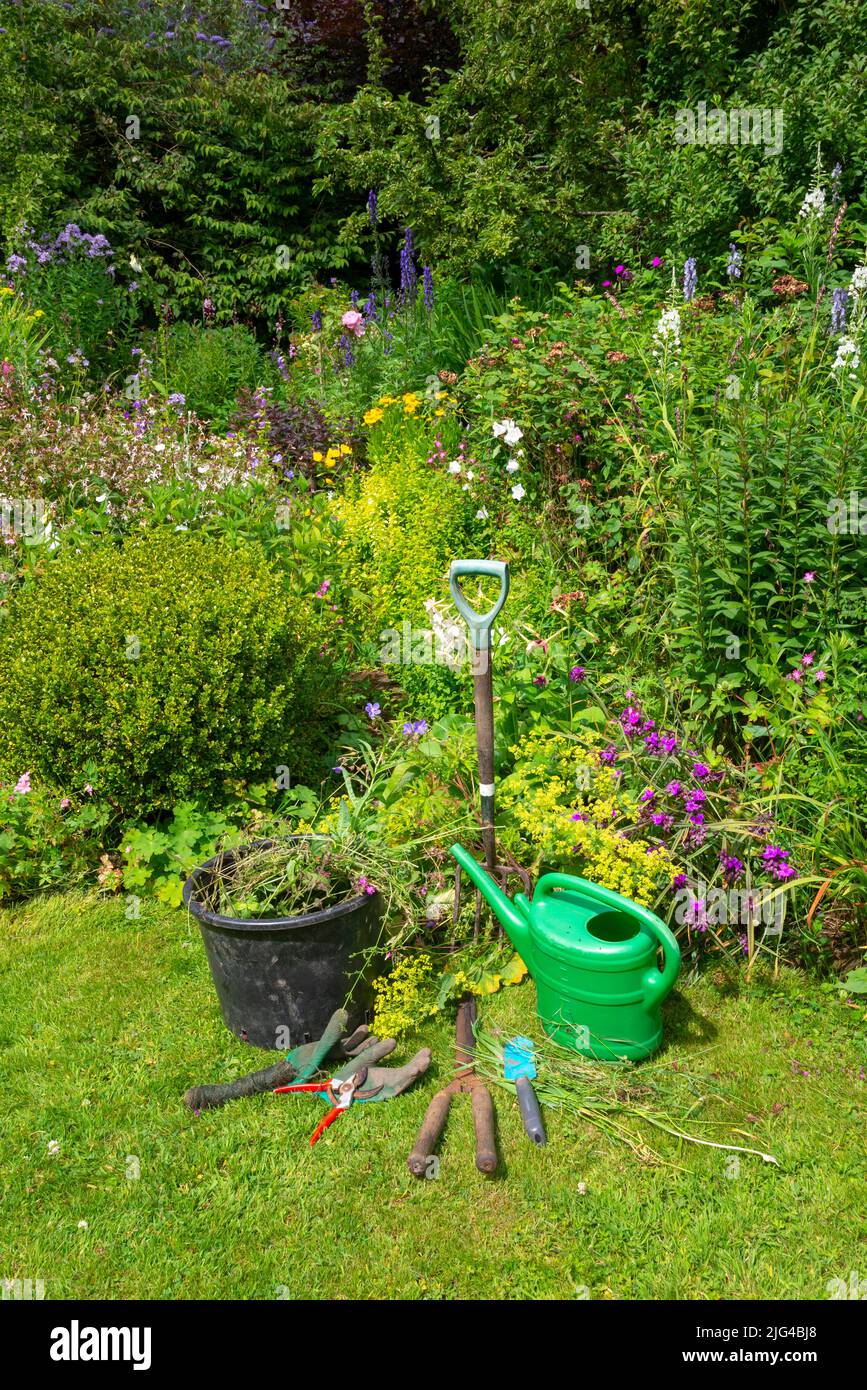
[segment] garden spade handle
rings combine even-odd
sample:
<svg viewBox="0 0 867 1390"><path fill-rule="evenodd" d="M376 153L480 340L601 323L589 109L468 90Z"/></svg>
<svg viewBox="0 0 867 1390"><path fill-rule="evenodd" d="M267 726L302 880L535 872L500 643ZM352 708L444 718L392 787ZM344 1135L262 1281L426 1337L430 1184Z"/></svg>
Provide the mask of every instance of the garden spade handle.
<svg viewBox="0 0 867 1390"><path fill-rule="evenodd" d="M457 608L466 621L473 644L474 700L484 850L487 870L493 871L496 861L494 827L494 755L491 632L494 621L504 605L509 589L509 568L506 562L487 560L457 560L452 562L449 575L450 591ZM458 581L464 576L494 577L500 580L500 592L492 608L487 613L478 613L468 602Z"/></svg>

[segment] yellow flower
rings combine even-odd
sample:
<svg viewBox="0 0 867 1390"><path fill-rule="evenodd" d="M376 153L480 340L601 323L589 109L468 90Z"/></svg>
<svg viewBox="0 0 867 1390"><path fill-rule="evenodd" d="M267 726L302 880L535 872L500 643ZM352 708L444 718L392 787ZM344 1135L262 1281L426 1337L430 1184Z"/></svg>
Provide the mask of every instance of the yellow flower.
<svg viewBox="0 0 867 1390"><path fill-rule="evenodd" d="M339 451L342 456L351 455L352 452L351 447L343 443L339 447Z"/></svg>
<svg viewBox="0 0 867 1390"><path fill-rule="evenodd" d="M384 411L378 407L374 407L365 413L363 420L366 425L372 426L379 422L384 417Z"/></svg>
<svg viewBox="0 0 867 1390"><path fill-rule="evenodd" d="M323 456L321 452L315 451L312 455L313 461L318 462L322 462Z"/></svg>
<svg viewBox="0 0 867 1390"><path fill-rule="evenodd" d="M434 413L435 417L440 417L444 416L445 412L443 409L437 409Z"/></svg>
<svg viewBox="0 0 867 1390"><path fill-rule="evenodd" d="M396 398L389 396L384 396L379 399L378 405L383 406L388 406L393 404L396 402Z"/></svg>
<svg viewBox="0 0 867 1390"><path fill-rule="evenodd" d="M420 403L418 396L413 393L408 393L403 396L404 410L404 415L413 415L418 408Z"/></svg>

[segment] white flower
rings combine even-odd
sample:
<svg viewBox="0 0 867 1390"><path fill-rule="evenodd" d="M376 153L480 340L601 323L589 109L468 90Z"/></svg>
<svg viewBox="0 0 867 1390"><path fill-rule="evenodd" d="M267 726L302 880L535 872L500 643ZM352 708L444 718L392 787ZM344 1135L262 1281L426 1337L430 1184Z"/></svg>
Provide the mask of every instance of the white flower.
<svg viewBox="0 0 867 1390"><path fill-rule="evenodd" d="M59 1141L53 1140L48 1142L48 1152L53 1155L60 1153L60 1145Z"/></svg>
<svg viewBox="0 0 867 1390"><path fill-rule="evenodd" d="M510 458L506 465L506 471L511 474L518 470L520 466L516 458Z"/></svg>
<svg viewBox="0 0 867 1390"><path fill-rule="evenodd" d="M525 488L519 483L511 488L511 494L514 499L520 501L525 495Z"/></svg>
<svg viewBox="0 0 867 1390"><path fill-rule="evenodd" d="M99 505L106 501L108 495L103 493L103 494L98 495L95 500Z"/></svg>
<svg viewBox="0 0 867 1390"><path fill-rule="evenodd" d="M824 214L826 203L826 196L824 190L820 187L816 187L807 193L798 214L800 218L813 220L819 218Z"/></svg>
<svg viewBox="0 0 867 1390"><path fill-rule="evenodd" d="M83 1219L78 1222L78 1229L83 1230L88 1230L88 1224L87 1220Z"/></svg>
<svg viewBox="0 0 867 1390"><path fill-rule="evenodd" d="M459 475L461 472L461 465L459 461L453 460L448 465L448 472L453 475Z"/></svg>
<svg viewBox="0 0 867 1390"><path fill-rule="evenodd" d="M859 265L854 269L851 277L850 286L851 292L856 295L861 293L867 290L867 265Z"/></svg>
<svg viewBox="0 0 867 1390"><path fill-rule="evenodd" d="M517 425L515 421L510 419L504 419L503 421L497 422L493 422L492 429L495 437L502 437L507 445L511 446L518 443L523 438L523 433Z"/></svg>
<svg viewBox="0 0 867 1390"><path fill-rule="evenodd" d="M474 479L474 475L473 471L469 470L466 475L468 481L472 482Z"/></svg>
<svg viewBox="0 0 867 1390"><path fill-rule="evenodd" d="M476 514L476 519L480 520L484 520L488 519L489 515L488 511L485 507L481 507Z"/></svg>
<svg viewBox="0 0 867 1390"><path fill-rule="evenodd" d="M673 349L678 349L680 345L680 335L681 321L679 311L673 307L663 312L654 330L654 341L653 356L656 357Z"/></svg>
<svg viewBox="0 0 867 1390"><path fill-rule="evenodd" d="M839 339L836 358L832 366L832 372L847 370L851 379L856 379L856 372L860 362L860 354L857 343L850 337L843 336Z"/></svg>
<svg viewBox="0 0 867 1390"><path fill-rule="evenodd" d="M155 452L163 452L165 449L165 444L162 442L158 442L155 446Z"/></svg>

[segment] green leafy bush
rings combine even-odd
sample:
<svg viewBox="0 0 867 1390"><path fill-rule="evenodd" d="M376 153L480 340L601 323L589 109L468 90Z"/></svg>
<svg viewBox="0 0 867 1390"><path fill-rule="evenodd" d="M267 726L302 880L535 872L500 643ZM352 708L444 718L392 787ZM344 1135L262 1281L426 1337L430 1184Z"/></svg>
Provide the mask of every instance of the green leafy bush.
<svg viewBox="0 0 867 1390"><path fill-rule="evenodd" d="M155 530L130 540L120 549L105 545L81 553L63 552L37 580L13 596L0 634L2 773L18 776L23 767L60 784L76 782L88 761L95 766L96 789L125 817L167 809L180 800L197 796L219 806L227 781L273 780L279 766L296 773L302 748L308 764L316 733L315 709L326 664L318 656L327 633L311 602L291 598L257 546Z"/></svg>
<svg viewBox="0 0 867 1390"><path fill-rule="evenodd" d="M165 366L155 366L157 382L163 373L166 392L182 394L187 408L202 417L212 420L217 427L225 426L232 415L239 395L244 390L250 391L273 380L275 376L252 332L241 324L224 327L202 328L185 323L176 323L165 336Z"/></svg>
<svg viewBox="0 0 867 1390"><path fill-rule="evenodd" d="M349 479L346 492L338 507L343 526L341 546L346 566L344 581L349 610L359 634L371 644L374 656L419 705L418 715L435 716L466 700L470 687L467 671L458 677L446 666L435 661L435 644L420 637L433 626L426 603L448 599L448 572L451 559L482 554L477 540L483 533L466 494L441 464L428 464L418 448L412 424L403 445L393 434L381 455L371 439L375 461L367 473Z"/></svg>

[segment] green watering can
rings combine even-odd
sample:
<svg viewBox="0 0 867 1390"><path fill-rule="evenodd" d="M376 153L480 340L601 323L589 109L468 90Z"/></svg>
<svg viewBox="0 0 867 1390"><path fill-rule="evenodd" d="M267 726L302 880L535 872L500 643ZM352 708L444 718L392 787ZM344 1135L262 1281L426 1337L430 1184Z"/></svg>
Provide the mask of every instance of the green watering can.
<svg viewBox="0 0 867 1390"><path fill-rule="evenodd" d="M539 1015L546 1032L557 1042L601 1061L639 1060L653 1053L662 1040L661 1003L674 986L680 967L680 948L671 931L654 913L615 892L573 875L553 872L540 877L531 903L523 892L510 899L462 846L455 844L449 851L487 900L536 983ZM661 971L657 960L660 947L665 960Z"/></svg>

